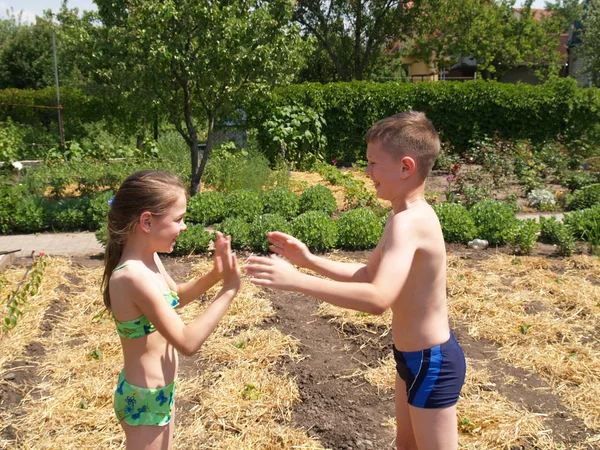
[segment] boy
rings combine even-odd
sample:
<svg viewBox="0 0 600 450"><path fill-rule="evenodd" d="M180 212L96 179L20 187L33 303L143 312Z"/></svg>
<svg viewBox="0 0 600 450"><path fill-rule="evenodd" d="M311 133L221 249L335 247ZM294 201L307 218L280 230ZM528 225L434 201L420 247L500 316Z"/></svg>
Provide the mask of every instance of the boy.
<svg viewBox="0 0 600 450"><path fill-rule="evenodd" d="M409 111L378 121L367 133L367 173L374 183L379 198L391 201L394 210L387 221L383 235L366 264L336 262L313 255L301 241L280 232L269 233L271 250L297 266L309 269L329 278L324 279L298 272L292 265L275 255L269 258L252 256L244 267L254 284L280 289L300 292L337 306L377 314L392 308L392 329L396 367L396 413L397 431L396 444L398 449L455 450L458 446L456 404L465 377L465 361L463 352L449 328L446 300L446 256L444 239L436 214L424 199L424 183L440 150L439 138L431 122L420 112Z"/></svg>

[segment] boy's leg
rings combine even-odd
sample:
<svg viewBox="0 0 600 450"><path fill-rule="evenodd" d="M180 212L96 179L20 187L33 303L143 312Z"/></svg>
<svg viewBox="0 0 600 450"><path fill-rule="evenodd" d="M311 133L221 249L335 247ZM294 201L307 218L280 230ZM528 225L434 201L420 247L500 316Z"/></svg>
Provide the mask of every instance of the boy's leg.
<svg viewBox="0 0 600 450"><path fill-rule="evenodd" d="M457 450L458 446L457 411L456 404L447 408L433 409L420 408L409 406L410 418L415 439L419 450Z"/></svg>
<svg viewBox="0 0 600 450"><path fill-rule="evenodd" d="M396 372L395 391L395 406L397 430L396 437L396 448L399 450L417 450L417 445L415 439L407 398L406 385L404 381L399 376Z"/></svg>

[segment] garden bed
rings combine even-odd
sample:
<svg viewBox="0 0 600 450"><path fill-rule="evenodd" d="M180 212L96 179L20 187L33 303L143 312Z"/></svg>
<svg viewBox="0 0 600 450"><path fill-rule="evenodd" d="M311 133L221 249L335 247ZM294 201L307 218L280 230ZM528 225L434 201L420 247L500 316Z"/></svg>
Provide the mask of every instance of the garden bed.
<svg viewBox="0 0 600 450"><path fill-rule="evenodd" d="M245 282L244 288L225 320L195 358L182 358L177 414L176 448L205 448L274 449L278 448L391 449L394 436L390 318L344 311L298 294L261 290ZM452 244L448 245L448 293L452 326L466 353L468 365L467 381L459 405L460 448L481 450L501 448L544 449L593 449L600 443L600 411L596 400L600 394L600 343L596 337L600 324L600 260L582 255L566 258L543 256L549 249L536 245L533 257L515 257L506 249L478 251ZM76 257L64 259L49 259L40 294L33 298L16 328L0 336L0 419L0 447L85 449L121 447L123 434L115 422L111 407L113 383L122 364L115 327L103 311L99 289L102 261L96 258ZM209 269L210 261L203 257L165 258L166 269L179 281ZM331 252L328 258L365 261L370 252ZM183 310L184 321L190 321L205 305L203 300ZM8 288L22 273L23 267L16 264L5 273Z"/></svg>

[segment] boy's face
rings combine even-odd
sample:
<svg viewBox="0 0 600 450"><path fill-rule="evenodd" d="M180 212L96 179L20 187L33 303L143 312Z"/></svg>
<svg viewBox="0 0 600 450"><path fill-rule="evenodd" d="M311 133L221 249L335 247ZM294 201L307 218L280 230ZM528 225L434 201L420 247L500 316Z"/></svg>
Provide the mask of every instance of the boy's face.
<svg viewBox="0 0 600 450"><path fill-rule="evenodd" d="M382 199L391 201L397 197L403 176L404 158L394 158L391 153L384 150L382 141L369 142L367 148L367 163L366 173L371 178L374 183L378 197Z"/></svg>

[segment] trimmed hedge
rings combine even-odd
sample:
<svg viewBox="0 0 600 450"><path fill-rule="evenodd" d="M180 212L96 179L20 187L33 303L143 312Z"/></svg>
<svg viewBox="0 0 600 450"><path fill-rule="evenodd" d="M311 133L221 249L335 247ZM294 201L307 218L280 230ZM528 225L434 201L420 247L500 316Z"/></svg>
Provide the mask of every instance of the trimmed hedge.
<svg viewBox="0 0 600 450"><path fill-rule="evenodd" d="M364 157L364 134L378 120L409 109L424 111L432 121L444 141L449 141L459 153L467 148L470 141L497 134L501 138L530 139L534 142L541 142L561 135L572 140L590 132L600 124L600 91L594 88L579 89L574 79L561 79L544 85L508 84L482 80L459 83L447 82L430 83L364 82L360 81L327 84L307 83L277 89L265 95L255 96L246 106L249 126L258 129L258 137L269 135L263 131L263 124L269 121L280 106L292 105L314 109L325 119L322 132L328 142L326 160L337 159L344 162L353 162ZM261 142L265 147L270 143Z"/></svg>

